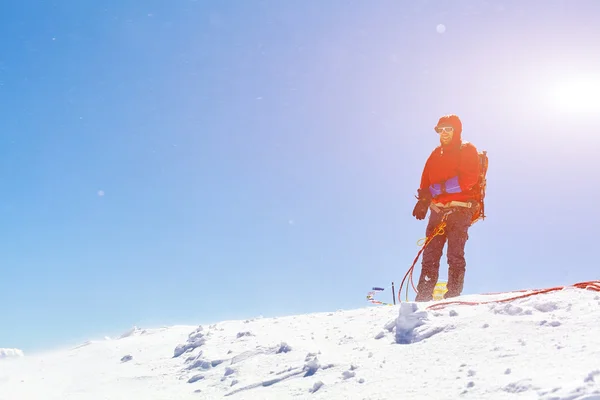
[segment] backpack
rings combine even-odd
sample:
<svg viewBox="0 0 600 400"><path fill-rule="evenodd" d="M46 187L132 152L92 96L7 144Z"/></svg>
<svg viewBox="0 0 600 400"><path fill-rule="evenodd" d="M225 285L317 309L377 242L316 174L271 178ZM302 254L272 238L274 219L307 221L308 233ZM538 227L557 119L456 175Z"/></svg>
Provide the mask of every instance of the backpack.
<svg viewBox="0 0 600 400"><path fill-rule="evenodd" d="M486 178L488 166L488 161L487 152L486 150L478 152L480 169L479 177L477 182L473 189L477 195L476 199L479 203L480 206L476 208L475 212L474 212L471 224L473 224L479 220L479 219L484 220L486 216L485 213L484 201L486 192L486 188L487 180Z"/></svg>
<svg viewBox="0 0 600 400"><path fill-rule="evenodd" d="M479 161L479 176L477 182L472 189L475 194L475 199L478 203L478 207L476 207L472 218L471 225L480 220L484 220L486 216L485 211L484 203L486 187L487 182L486 177L488 166L488 162L487 151L483 150L484 151L478 151ZM462 150L465 144L469 142L463 142L460 148Z"/></svg>

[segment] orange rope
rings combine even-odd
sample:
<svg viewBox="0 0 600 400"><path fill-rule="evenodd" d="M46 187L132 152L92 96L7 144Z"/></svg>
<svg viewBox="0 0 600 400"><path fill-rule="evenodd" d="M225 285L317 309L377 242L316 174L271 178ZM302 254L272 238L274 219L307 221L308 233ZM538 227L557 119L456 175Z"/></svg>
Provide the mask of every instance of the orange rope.
<svg viewBox="0 0 600 400"><path fill-rule="evenodd" d="M432 241L434 237L438 235L442 235L445 233L444 229L446 226L446 219L448 214L445 214L440 222L433 231L430 235L425 238L421 248L417 254L411 266L404 276L398 291L398 300L401 302L402 289L407 278L408 277L411 285L414 291L418 294L418 291L414 284L413 278L413 274L414 268L421 254L424 250L427 245ZM406 301L408 301L408 293L409 287L407 283L406 290ZM421 242L422 239L417 243Z"/></svg>
<svg viewBox="0 0 600 400"><path fill-rule="evenodd" d="M600 280L581 282L566 286L559 286L548 288L531 290L531 292L503 299L479 302L463 301L452 301L441 303L432 304L425 309L437 310L445 307L449 305L479 305L486 304L507 302L528 297L552 292L562 290L568 287L572 287L576 288L596 291L600 292ZM528 290L520 290L514 292L522 292ZM495 294L502 294L500 293L492 293ZM511 293L510 291L505 293Z"/></svg>

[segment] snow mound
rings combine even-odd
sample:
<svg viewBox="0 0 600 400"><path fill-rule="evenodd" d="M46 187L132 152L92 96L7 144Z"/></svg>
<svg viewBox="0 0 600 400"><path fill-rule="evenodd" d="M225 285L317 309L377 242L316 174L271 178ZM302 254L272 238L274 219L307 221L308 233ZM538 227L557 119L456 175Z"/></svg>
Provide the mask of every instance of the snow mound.
<svg viewBox="0 0 600 400"><path fill-rule="evenodd" d="M359 309L272 318L225 321L208 326L178 326L160 330L133 330L126 340L97 341L76 349L25 358L11 363L10 368L0 369L0 398L12 399L33 398L90 400L99 398L188 399L317 399L322 400L403 398L488 399L600 400L600 338L596 328L600 315L600 295L588 290L565 290L510 301L472 305L450 304L440 308L429 308L433 303L403 302L395 306L369 306ZM503 297L467 296L469 302L486 302Z"/></svg>
<svg viewBox="0 0 600 400"><path fill-rule="evenodd" d="M451 324L441 324L433 325L429 324L428 312L424 311L419 311L418 307L416 303L401 303L398 317L396 320L396 343L405 344L415 343L431 337L436 334L453 328ZM455 316L456 312L451 310L450 316Z"/></svg>
<svg viewBox="0 0 600 400"><path fill-rule="evenodd" d="M9 358L23 357L24 355L23 351L19 349L13 348L0 348L0 359Z"/></svg>

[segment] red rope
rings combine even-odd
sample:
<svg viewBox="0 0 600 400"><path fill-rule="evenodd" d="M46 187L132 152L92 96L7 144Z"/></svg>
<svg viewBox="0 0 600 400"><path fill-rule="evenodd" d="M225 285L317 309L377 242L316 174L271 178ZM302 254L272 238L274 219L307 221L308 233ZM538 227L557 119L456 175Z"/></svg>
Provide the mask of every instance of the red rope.
<svg viewBox="0 0 600 400"><path fill-rule="evenodd" d="M400 303L401 300L402 289L407 278L408 277L412 287L417 294L418 292L413 280L413 274L414 268L420 256L424 250L427 245L432 241L435 236L439 235L444 234L444 230L446 223L447 214L443 216L441 221L432 232L429 236L426 237L423 245L415 257L411 266L406 273L403 278L400 285L398 292L398 299ZM409 287L407 284L406 291L406 297L408 302L408 293Z"/></svg>
<svg viewBox="0 0 600 400"><path fill-rule="evenodd" d="M600 280L581 282L566 286L559 286L532 290L531 292L498 300L483 301L479 302L469 301L452 301L440 303L436 303L429 306L425 309L433 310L437 310L445 307L449 305L477 305L507 302L550 292L562 290L568 287L590 290L600 292ZM514 292L523 292L529 290L520 290ZM503 294L501 293L487 293L490 294ZM510 291L505 293L511 293Z"/></svg>

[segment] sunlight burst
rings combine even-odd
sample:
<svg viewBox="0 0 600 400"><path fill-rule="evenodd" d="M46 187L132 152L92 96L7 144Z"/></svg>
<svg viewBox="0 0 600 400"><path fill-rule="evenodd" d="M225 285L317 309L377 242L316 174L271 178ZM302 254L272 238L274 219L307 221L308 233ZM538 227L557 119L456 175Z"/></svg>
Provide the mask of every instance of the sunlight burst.
<svg viewBox="0 0 600 400"><path fill-rule="evenodd" d="M554 104L564 111L573 112L600 112L600 76L575 76L569 79L559 82L552 89L551 97Z"/></svg>

